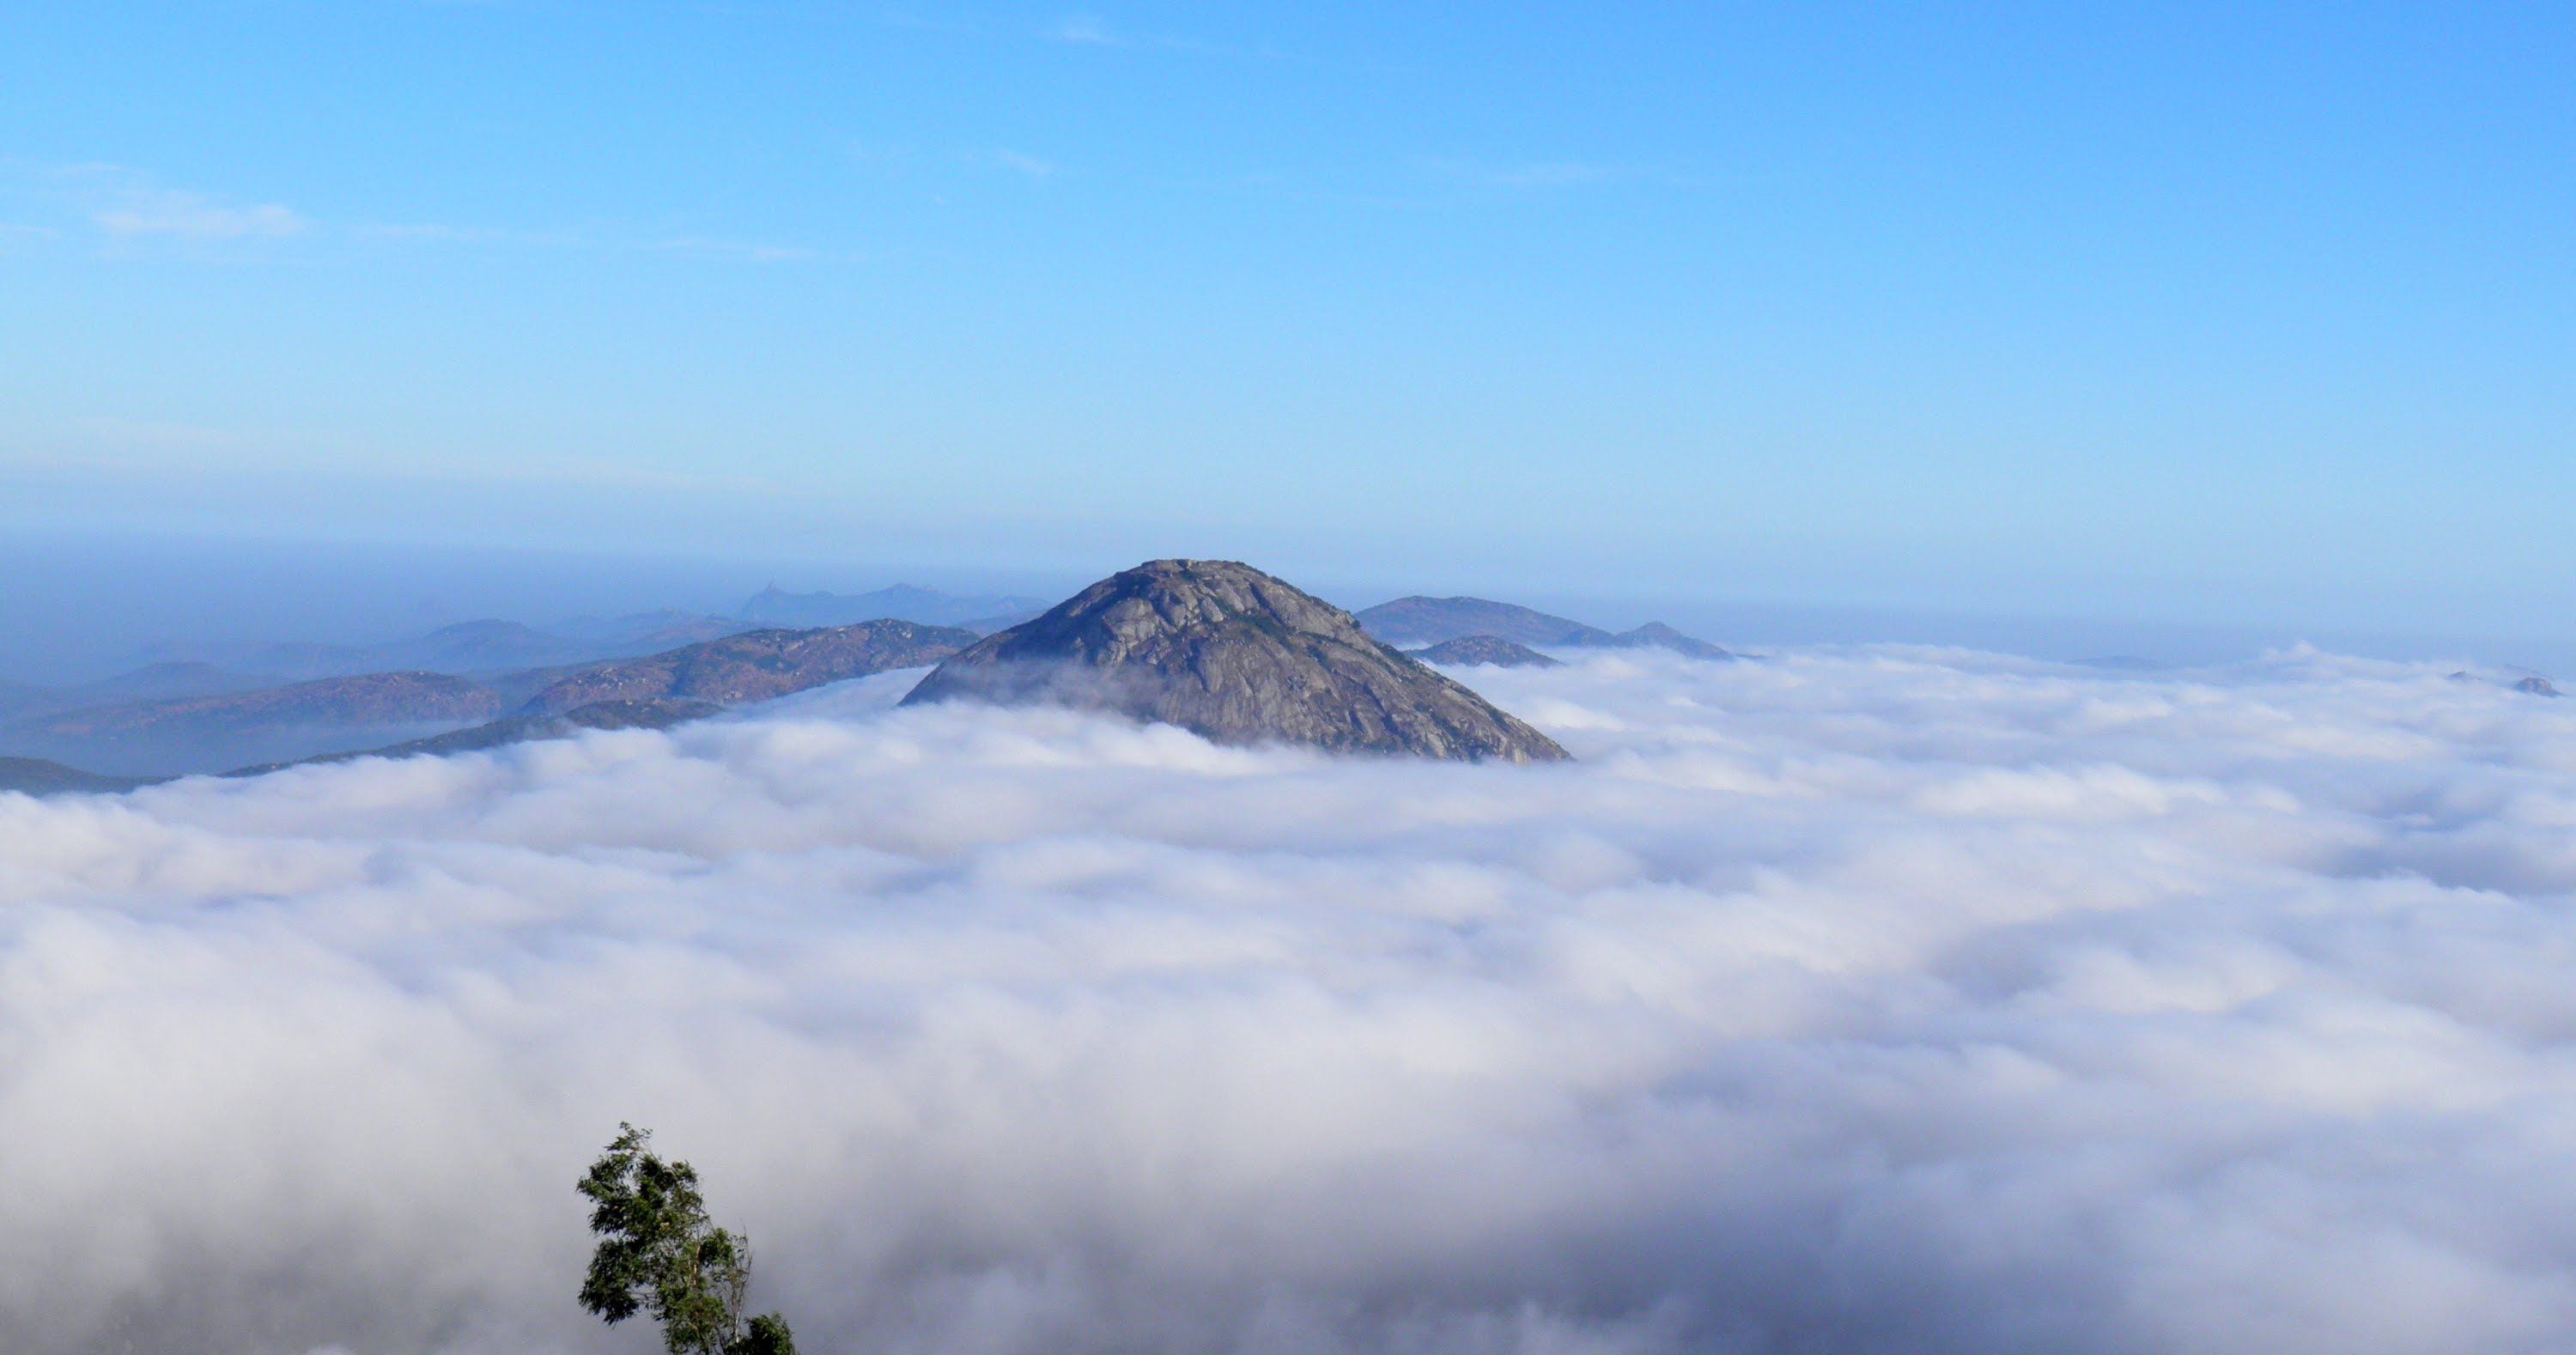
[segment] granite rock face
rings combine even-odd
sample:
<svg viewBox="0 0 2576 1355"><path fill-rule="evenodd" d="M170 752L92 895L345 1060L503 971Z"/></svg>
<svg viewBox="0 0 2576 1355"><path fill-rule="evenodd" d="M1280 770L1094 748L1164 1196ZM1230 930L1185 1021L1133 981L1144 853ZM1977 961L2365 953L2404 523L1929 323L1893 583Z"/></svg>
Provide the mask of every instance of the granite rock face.
<svg viewBox="0 0 2576 1355"><path fill-rule="evenodd" d="M1228 561L1162 560L1105 579L1031 621L985 638L944 661L903 699L906 706L963 698L1005 704L1060 704L1169 723L1227 744L1292 743L1336 751L1527 763L1565 760L1568 755L1554 741L1444 676L1369 637L1348 614L1250 566Z"/></svg>
<svg viewBox="0 0 2576 1355"><path fill-rule="evenodd" d="M1491 635L1477 635L1456 638L1422 648L1403 651L1416 660L1446 666L1561 667L1561 661L1510 640Z"/></svg>

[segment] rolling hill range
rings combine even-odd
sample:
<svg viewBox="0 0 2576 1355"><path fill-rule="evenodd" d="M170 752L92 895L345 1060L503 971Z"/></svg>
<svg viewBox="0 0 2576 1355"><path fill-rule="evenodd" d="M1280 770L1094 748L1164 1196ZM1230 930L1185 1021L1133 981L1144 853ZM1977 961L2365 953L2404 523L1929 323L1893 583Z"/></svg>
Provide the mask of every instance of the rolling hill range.
<svg viewBox="0 0 2576 1355"><path fill-rule="evenodd" d="M469 676L420 670L369 673L158 699L116 701L19 715L0 727L0 751L121 776L146 777L215 772L401 747L422 751L511 716L542 721L596 707L629 712L714 709L764 701L856 676L935 663L978 638L967 630L876 620L843 628L750 631L676 647L654 655ZM524 639L514 633L483 631L448 637L449 654L513 651ZM493 732L495 741L528 736L533 726ZM503 648L475 651L476 640L497 636Z"/></svg>
<svg viewBox="0 0 2576 1355"><path fill-rule="evenodd" d="M1458 638L1404 652L1419 661L1446 666L1562 667L1562 661L1518 643L1492 635L1477 635Z"/></svg>
<svg viewBox="0 0 2576 1355"><path fill-rule="evenodd" d="M731 706L767 700L848 678L936 663L977 640L973 631L880 620L824 629L751 631L643 658L589 666L547 685L523 703L520 714L559 714L601 702L681 699Z"/></svg>
<svg viewBox="0 0 2576 1355"><path fill-rule="evenodd" d="M906 620L926 624L969 628L981 634L1030 618L1048 607L1045 600L1011 595L953 595L904 583L867 593L847 595L826 592L786 593L773 584L744 603L737 614L747 621L770 627L829 627L883 619Z"/></svg>
<svg viewBox="0 0 2576 1355"><path fill-rule="evenodd" d="M1472 597L1437 598L1415 595L1390 601L1356 613L1358 623L1381 641L1400 646L1426 646L1475 637L1490 637L1529 647L1575 649L1659 648L1701 659L1722 660L1737 657L1717 645L1684 634L1661 622L1650 622L1625 632L1614 632L1527 607Z"/></svg>

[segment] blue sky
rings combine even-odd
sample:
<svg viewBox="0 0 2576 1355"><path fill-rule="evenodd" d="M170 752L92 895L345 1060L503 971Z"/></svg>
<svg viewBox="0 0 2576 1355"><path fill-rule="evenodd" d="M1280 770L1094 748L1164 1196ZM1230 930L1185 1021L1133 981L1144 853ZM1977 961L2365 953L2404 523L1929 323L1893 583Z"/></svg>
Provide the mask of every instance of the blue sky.
<svg viewBox="0 0 2576 1355"><path fill-rule="evenodd" d="M2564 5L922 6L496 2L11 6L0 29L0 530L27 542L201 537L812 561L902 571L1077 576L1164 554L1232 554L1326 586L1646 595L2571 638L2576 498L2576 10Z"/></svg>

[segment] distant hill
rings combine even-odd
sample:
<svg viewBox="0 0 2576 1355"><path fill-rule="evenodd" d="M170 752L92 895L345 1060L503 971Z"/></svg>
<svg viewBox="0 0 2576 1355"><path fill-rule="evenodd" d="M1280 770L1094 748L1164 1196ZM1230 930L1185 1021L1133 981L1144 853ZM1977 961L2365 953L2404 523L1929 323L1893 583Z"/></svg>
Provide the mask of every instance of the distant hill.
<svg viewBox="0 0 2576 1355"><path fill-rule="evenodd" d="M264 675L272 681L304 680L357 674L384 668L369 646L302 642L232 642L220 643L166 642L146 647L135 656L148 668L175 665L199 665L246 674Z"/></svg>
<svg viewBox="0 0 2576 1355"><path fill-rule="evenodd" d="M1405 651L1409 656L1421 661L1446 666L1561 667L1562 661L1498 636L1479 635L1461 637L1423 648Z"/></svg>
<svg viewBox="0 0 2576 1355"><path fill-rule="evenodd" d="M135 774L180 774L277 765L398 748L419 753L478 746L475 740L545 737L543 720L600 706L574 723L587 729L606 719L693 718L693 708L753 703L868 674L935 663L978 638L970 631L888 620L835 628L752 631L674 647L651 655L465 675L419 670L369 673L167 699L117 701L27 713L0 724L0 751ZM547 652L545 633L508 625L471 624L422 637L452 662L478 664L515 653ZM203 673L172 670L156 678L214 681ZM537 722L511 725L504 714Z"/></svg>
<svg viewBox="0 0 2576 1355"><path fill-rule="evenodd" d="M147 783L144 779L98 775L48 760L14 757L0 757L0 792L15 792L38 796L63 793L106 793L130 790Z"/></svg>
<svg viewBox="0 0 2576 1355"><path fill-rule="evenodd" d="M2546 675L2524 668L2508 666L2501 676L2474 673L2468 670L2455 671L2449 675L2449 680L2456 682L2490 683L2525 695L2554 699L2561 697L2562 693Z"/></svg>
<svg viewBox="0 0 2576 1355"><path fill-rule="evenodd" d="M64 704L74 708L137 701L182 699L246 691L276 684L277 679L266 675L237 672L206 663L182 661L152 664L100 680L63 690Z"/></svg>
<svg viewBox="0 0 2576 1355"><path fill-rule="evenodd" d="M159 662L93 681L55 688L9 685L0 689L0 718L27 719L41 714L149 700L163 700L244 691L278 684L277 677L233 672L202 662Z"/></svg>
<svg viewBox="0 0 2576 1355"><path fill-rule="evenodd" d="M1466 761L1555 762L1568 756L1554 741L1435 671L1370 638L1350 615L1247 565L1229 561L1163 559L1102 580L1030 622L986 637L942 663L902 700L906 706L961 699L1007 704L1067 705L1175 725L1222 744L1294 743L1335 751L1401 754Z"/></svg>
<svg viewBox="0 0 2576 1355"><path fill-rule="evenodd" d="M759 630L692 645L661 654L586 667L545 687L523 704L522 714L557 714L599 702L680 699L731 705L767 700L854 677L935 663L979 638L967 630L880 619L850 626L810 630Z"/></svg>
<svg viewBox="0 0 2576 1355"><path fill-rule="evenodd" d="M1661 622L1650 622L1614 637L1610 643L1619 647L1647 647L1660 648L1690 657L1709 660L1731 660L1737 656L1719 646L1684 634Z"/></svg>
<svg viewBox="0 0 2576 1355"><path fill-rule="evenodd" d="M1549 648L1661 648L1695 658L1721 660L1737 657L1719 646L1688 636L1661 622L1651 622L1621 634L1522 606L1478 598L1409 596L1357 612L1355 619L1377 639L1400 646L1422 646L1475 637L1489 637L1522 645Z"/></svg>
<svg viewBox="0 0 2576 1355"><path fill-rule="evenodd" d="M141 651L148 669L195 667L264 677L270 684L409 670L460 672L561 661L568 642L545 636L537 643L514 642L515 622L467 622L423 635L379 644L349 644L302 642L163 643ZM600 657L594 652L577 657Z"/></svg>
<svg viewBox="0 0 2576 1355"><path fill-rule="evenodd" d="M1046 609L1045 600L1007 595L960 596L902 583L869 593L844 595L827 592L787 593L772 585L745 602L739 616L769 627L806 628L840 626L878 619L904 620L929 625L968 627L982 631L1017 622Z"/></svg>
<svg viewBox="0 0 2576 1355"><path fill-rule="evenodd" d="M420 721L485 719L498 714L498 696L479 684L452 675L415 671L324 679L244 692L108 705L43 716L29 723L46 734L80 737L140 734L175 725L228 728L256 725L377 725Z"/></svg>
<svg viewBox="0 0 2576 1355"><path fill-rule="evenodd" d="M1491 636L1527 646L1568 647L1610 645L1617 640L1611 632L1522 606L1477 598L1410 596L1375 606L1354 614L1358 624L1379 640L1398 645L1425 645L1474 636Z"/></svg>
<svg viewBox="0 0 2576 1355"><path fill-rule="evenodd" d="M110 704L24 717L0 728L0 746L12 753L57 759L121 774L152 775L197 772L388 743L494 718L502 711L501 695L485 685L454 675L415 671L320 679L242 692Z"/></svg>

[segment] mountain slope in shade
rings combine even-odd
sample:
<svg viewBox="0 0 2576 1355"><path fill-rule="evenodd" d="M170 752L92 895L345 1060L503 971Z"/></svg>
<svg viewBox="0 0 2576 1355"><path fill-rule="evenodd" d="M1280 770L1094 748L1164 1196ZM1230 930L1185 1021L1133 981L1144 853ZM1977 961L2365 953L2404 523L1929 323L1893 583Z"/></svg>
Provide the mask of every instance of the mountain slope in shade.
<svg viewBox="0 0 2576 1355"><path fill-rule="evenodd" d="M1457 638L1423 648L1404 651L1419 661L1447 666L1562 667L1562 661L1498 636L1477 635Z"/></svg>
<svg viewBox="0 0 2576 1355"><path fill-rule="evenodd" d="M600 702L681 699L731 705L767 700L846 679L938 662L976 640L970 631L882 619L855 625L816 630L758 630L646 657L604 664L577 671L540 690L521 707L522 714L558 714Z"/></svg>
<svg viewBox="0 0 2576 1355"><path fill-rule="evenodd" d="M0 793L15 792L38 796L69 793L108 793L129 790L149 782L145 779L98 775L48 760L16 757L0 757Z"/></svg>
<svg viewBox="0 0 2576 1355"><path fill-rule="evenodd" d="M523 743L569 738L586 732L636 729L659 730L722 713L723 708L712 703L681 700L619 701L598 702L561 714L515 715L480 725L379 748L338 753L243 768L226 774L235 777L260 775L292 766L335 763L370 757L393 758L452 755Z"/></svg>
<svg viewBox="0 0 2576 1355"><path fill-rule="evenodd" d="M1408 754L1453 760L1554 761L1568 757L1556 743L1454 681L1374 640L1348 614L1237 561L1163 560L1107 578L1028 623L985 638L945 661L903 699L906 706L955 699L1066 705L1172 724L1225 744L1285 742L1338 751Z"/></svg>
<svg viewBox="0 0 2576 1355"><path fill-rule="evenodd" d="M1034 615L1047 605L1043 600L1005 595L961 596L906 584L854 595L817 592L798 594L783 592L773 584L744 603L740 616L769 627L837 627L871 620L894 619L929 625L971 627L973 623Z"/></svg>

